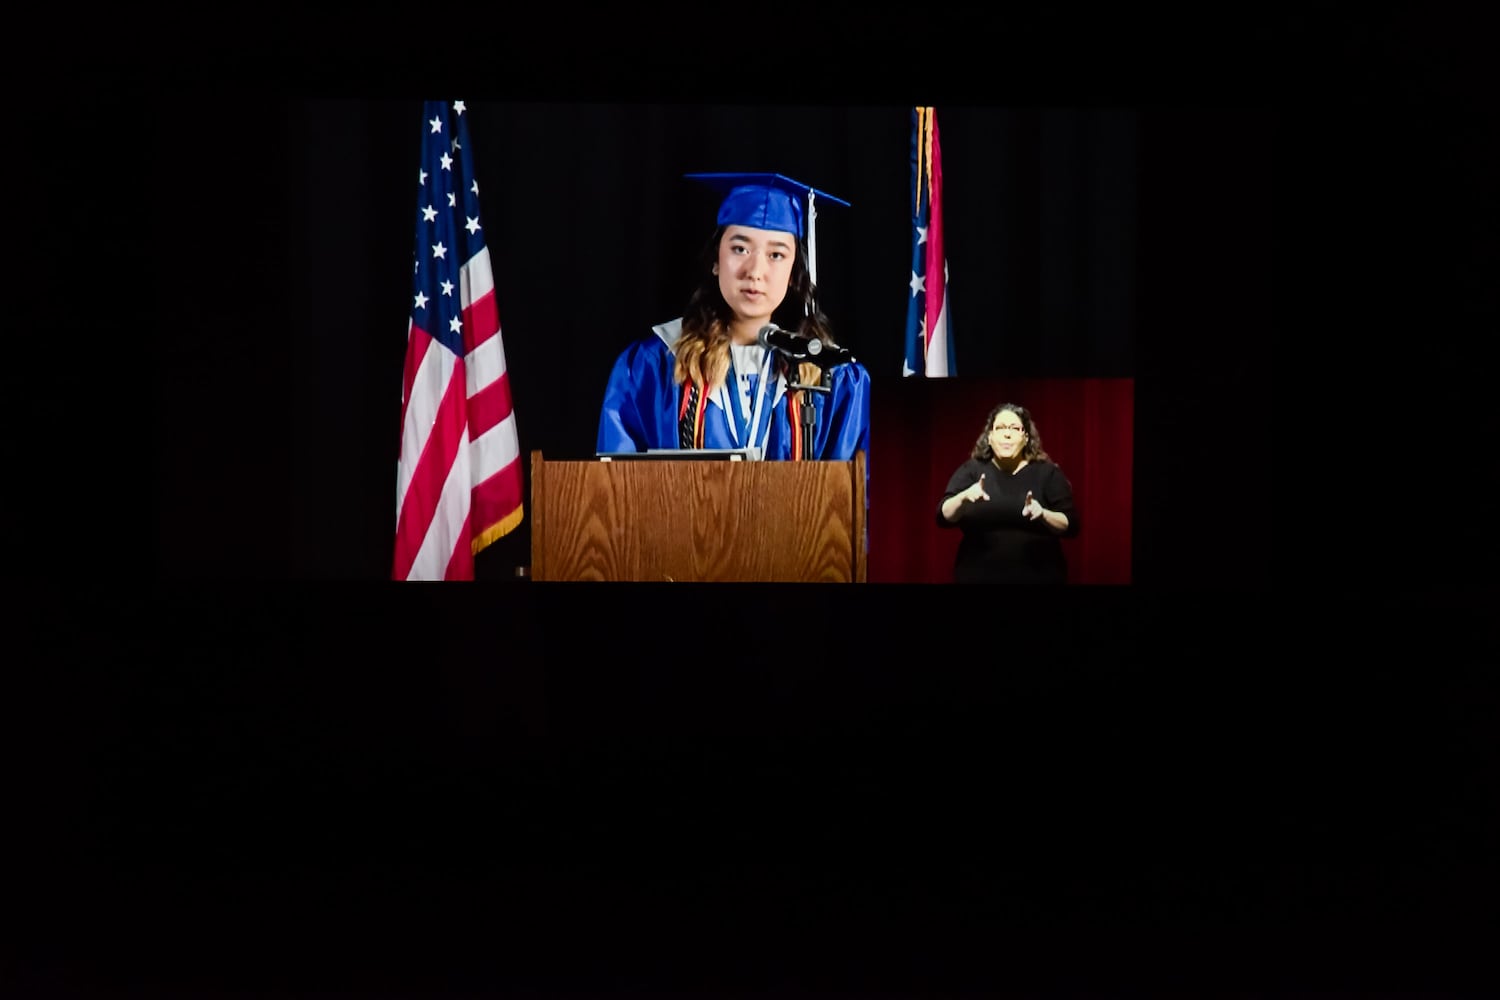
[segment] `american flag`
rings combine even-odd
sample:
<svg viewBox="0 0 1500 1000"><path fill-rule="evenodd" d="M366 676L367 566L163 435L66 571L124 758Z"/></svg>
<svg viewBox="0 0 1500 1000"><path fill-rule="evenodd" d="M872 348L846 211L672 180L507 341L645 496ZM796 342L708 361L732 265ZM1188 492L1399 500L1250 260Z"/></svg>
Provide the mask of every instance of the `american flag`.
<svg viewBox="0 0 1500 1000"><path fill-rule="evenodd" d="M948 271L943 235L941 150L936 109L931 107L914 107L912 113L911 161L912 165L913 253L903 372L903 376L949 377L957 374L949 322Z"/></svg>
<svg viewBox="0 0 1500 1000"><path fill-rule="evenodd" d="M413 292L403 382L393 580L473 580L476 553L517 527L523 518L522 467L489 253L479 214L479 187L475 177L464 102L425 101L417 207Z"/></svg>

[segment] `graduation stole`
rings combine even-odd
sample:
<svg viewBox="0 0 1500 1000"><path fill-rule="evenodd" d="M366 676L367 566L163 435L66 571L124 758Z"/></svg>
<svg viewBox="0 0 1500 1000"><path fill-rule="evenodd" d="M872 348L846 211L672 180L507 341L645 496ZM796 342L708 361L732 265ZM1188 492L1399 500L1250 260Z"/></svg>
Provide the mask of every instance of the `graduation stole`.
<svg viewBox="0 0 1500 1000"><path fill-rule="evenodd" d="M696 382L690 379L685 382L678 417L679 449L702 449L704 440L704 417L708 396ZM805 391L795 390L788 395L788 414L791 437L790 460L805 460L811 447L816 413L813 403ZM825 373L821 381L826 384L828 380Z"/></svg>
<svg viewBox="0 0 1500 1000"><path fill-rule="evenodd" d="M702 449L704 440L704 414L707 402L707 395L696 382L689 378L685 383L679 414L679 447L685 449Z"/></svg>
<svg viewBox="0 0 1500 1000"><path fill-rule="evenodd" d="M805 399L805 390L795 390L788 395L788 415L791 434L790 451L790 460L797 461L803 460L805 456L806 444L802 420L804 404L811 410L810 401Z"/></svg>

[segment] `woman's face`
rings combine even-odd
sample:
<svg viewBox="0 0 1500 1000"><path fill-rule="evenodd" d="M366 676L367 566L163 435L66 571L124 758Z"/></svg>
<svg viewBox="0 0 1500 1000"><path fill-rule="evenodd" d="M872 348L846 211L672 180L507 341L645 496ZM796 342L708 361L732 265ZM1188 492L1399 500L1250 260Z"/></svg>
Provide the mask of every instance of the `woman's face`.
<svg viewBox="0 0 1500 1000"><path fill-rule="evenodd" d="M1024 447L1026 439L1024 422L1020 416L1012 411L1004 410L995 415L989 434L989 445L998 459L1009 459L1019 457Z"/></svg>
<svg viewBox="0 0 1500 1000"><path fill-rule="evenodd" d="M796 239L791 233L732 225L727 227L720 241L715 271L722 296L738 319L766 324L785 298L796 250Z"/></svg>

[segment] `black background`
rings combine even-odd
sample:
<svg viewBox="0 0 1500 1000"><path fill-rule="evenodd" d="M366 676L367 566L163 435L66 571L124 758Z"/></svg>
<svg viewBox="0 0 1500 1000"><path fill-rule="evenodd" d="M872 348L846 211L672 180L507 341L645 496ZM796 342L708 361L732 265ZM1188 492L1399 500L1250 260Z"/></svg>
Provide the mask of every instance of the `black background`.
<svg viewBox="0 0 1500 1000"><path fill-rule="evenodd" d="M284 135L289 101L414 100L475 78L473 68L428 74L395 34L370 42L339 19L309 15L288 32L254 21L179 48L119 44L104 24L56 64L86 84L40 102L19 201L57 285L20 320L70 336L10 399L20 486L10 601L15 853L6 970L22 995L450 994L757 993L1169 992L1450 993L1494 982L1480 959L1495 897L1493 531L1482 503L1486 334L1495 318L1483 265L1493 254L1493 144L1469 25L1381 13L1349 23L1315 7L1285 24L954 19L955 50L995 76L887 76L911 22L808 19L806 72L788 85L820 103L1162 108L1204 125L1207 150L1243 147L1233 123L1272 103L1275 131L1238 176L1274 164L1276 199L1250 188L1277 223L1247 244L1224 232L1203 251L1201 206L1228 205L1189 160L1170 178L1184 202L1139 231L1185 278L1141 299L1134 362L1140 382L1138 508L1176 502L1163 453L1215 485L1212 504L1173 508L1181 533L1138 532L1147 583L1052 602L946 588L834 591L788 609L757 588L547 588L507 583L444 591L296 572L268 539L308 537L296 387L316 377L286 315L300 299L283 217L289 150L253 140L227 160L220 104L253 136ZM624 14L573 37L491 28L490 99L650 101L713 88L731 36L711 27L643 54L612 41ZM1223 259L1255 275L1274 257L1277 307L1263 348L1206 354L1200 318L1223 313ZM205 462L203 488L223 517L188 516L201 574L173 575L162 537L181 473L172 460L229 449L245 467ZM780 626L735 646L693 624L735 605L766 608ZM1244 586L1201 588L1190 572L1207 536L1210 558L1244 558ZM274 349L235 352L212 340L205 309L232 331L263 331ZM855 57L856 74L816 60L818 38ZM190 234L237 221L229 243ZM1066 61L1024 54L1049 40ZM196 354L142 348L196 340Z"/></svg>

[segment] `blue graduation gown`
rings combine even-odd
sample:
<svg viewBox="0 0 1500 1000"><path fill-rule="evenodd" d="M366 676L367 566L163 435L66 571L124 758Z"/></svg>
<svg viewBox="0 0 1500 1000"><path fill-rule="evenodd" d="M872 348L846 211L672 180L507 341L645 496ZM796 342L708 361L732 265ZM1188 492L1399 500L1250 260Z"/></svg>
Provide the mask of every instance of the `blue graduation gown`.
<svg viewBox="0 0 1500 1000"><path fill-rule="evenodd" d="M679 448L678 417L682 403L683 387L673 383L674 356L671 348L682 331L679 319L654 327L655 335L634 343L620 354L608 378L597 438L597 452L624 452ZM850 461L858 449L869 453L869 373L860 363L852 362L829 369L831 392L809 392L816 413L812 446L805 456L811 460ZM778 376L762 410L753 438L766 460L785 460L790 457L792 440L785 377ZM704 410L704 448L731 449L746 447L726 406L733 405L729 388L712 393Z"/></svg>

